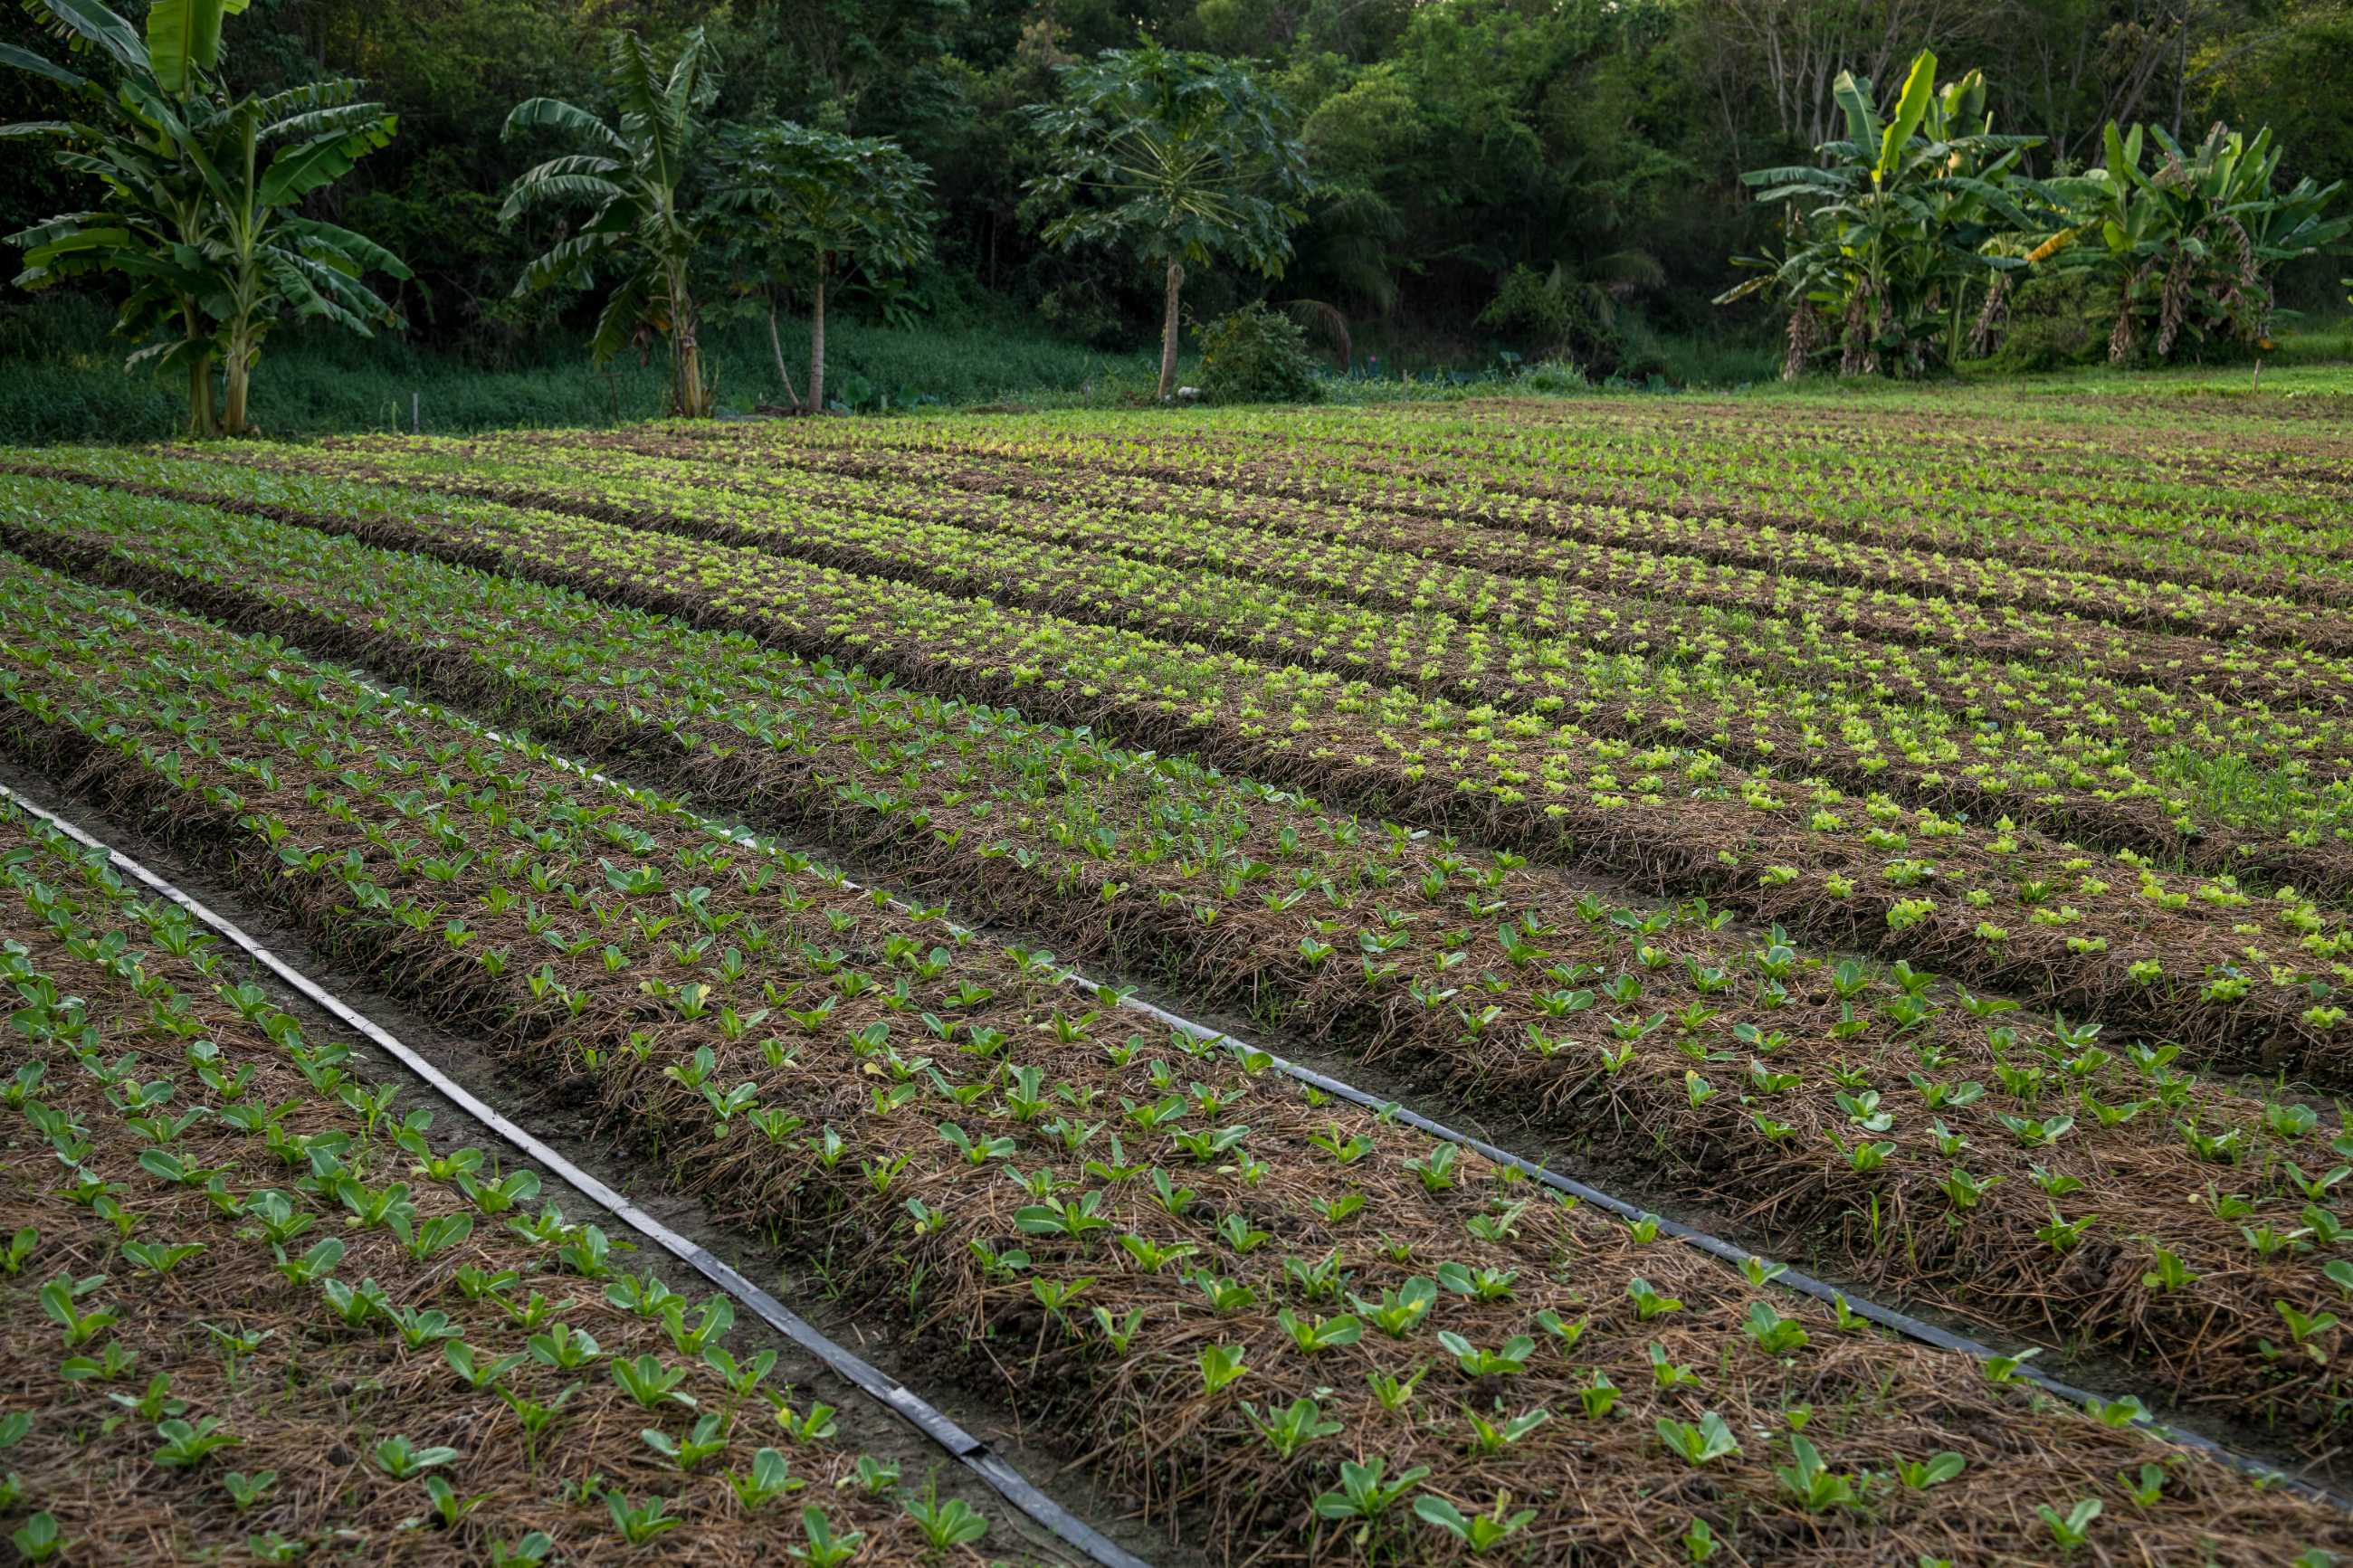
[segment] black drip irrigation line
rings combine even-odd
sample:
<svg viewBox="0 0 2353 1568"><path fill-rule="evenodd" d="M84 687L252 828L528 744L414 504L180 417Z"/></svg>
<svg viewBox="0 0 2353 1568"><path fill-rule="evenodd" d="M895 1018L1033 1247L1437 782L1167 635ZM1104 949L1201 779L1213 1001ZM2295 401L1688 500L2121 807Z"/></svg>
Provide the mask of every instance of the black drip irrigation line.
<svg viewBox="0 0 2353 1568"><path fill-rule="evenodd" d="M470 1117L629 1227L689 1266L799 1348L868 1394L934 1443L1015 1508L1099 1568L1153 1568L1149 1563L1119 1546L1053 1500L982 1441L888 1373L839 1344L724 1261L655 1218L476 1096L427 1058L293 967L230 921L136 860L1 783L0 799L89 848L105 853L113 867L165 897L221 934L303 997L364 1037Z"/></svg>
<svg viewBox="0 0 2353 1568"><path fill-rule="evenodd" d="M1982 1363L2002 1356L2014 1362L2010 1376L2077 1406L2108 1404L2104 1396L2051 1375L1990 1345L1875 1301L1852 1296L1835 1286L1685 1223L1672 1220L1312 1068L1262 1049L1236 1034L1204 1026L1071 968L1056 967L1057 981L1118 995L1117 1004L1200 1042L1265 1058L1272 1070L1391 1121L1479 1154L1544 1185L1633 1223L1653 1219L1662 1234L1737 1267L1756 1266L1772 1282L1930 1348L1966 1355ZM2353 1499L2330 1487L2292 1475L2274 1462L2241 1453L2202 1434L2141 1415L2131 1425L2169 1443L2217 1460L2267 1485L2279 1487L2353 1514ZM545 746L465 720L497 744L529 748L537 758L632 798L642 798L647 792ZM683 814L717 837L773 853L773 841L743 826L731 826L681 806ZM376 685L343 666L336 667L352 683L414 710L448 710ZM902 915L918 911L912 901L843 876L839 885L852 891L880 893ZM961 936L977 935L971 929L943 919L943 926Z"/></svg>

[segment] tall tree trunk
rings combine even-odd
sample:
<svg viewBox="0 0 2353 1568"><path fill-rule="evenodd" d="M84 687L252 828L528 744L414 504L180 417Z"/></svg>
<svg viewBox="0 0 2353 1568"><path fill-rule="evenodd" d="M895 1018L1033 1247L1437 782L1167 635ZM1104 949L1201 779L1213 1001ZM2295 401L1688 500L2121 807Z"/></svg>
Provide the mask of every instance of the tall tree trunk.
<svg viewBox="0 0 2353 1568"><path fill-rule="evenodd" d="M1167 401L1173 395L1177 365L1180 293L1185 275L1183 266L1172 259L1166 268L1161 368L1156 396L1161 401Z"/></svg>
<svg viewBox="0 0 2353 1568"><path fill-rule="evenodd" d="M672 275L670 282L675 366L673 397L676 416L692 418L706 416L711 407L704 387L696 317L682 269Z"/></svg>
<svg viewBox="0 0 2353 1568"><path fill-rule="evenodd" d="M213 406L212 373L212 357L208 354L195 358L190 365L186 433L189 438L199 440L209 438L216 434Z"/></svg>
<svg viewBox="0 0 2353 1568"><path fill-rule="evenodd" d="M777 323L777 312L774 292L770 291L767 296L766 318L775 365L785 393L785 401L787 405L799 404L800 398L792 383L782 353Z"/></svg>
<svg viewBox="0 0 2353 1568"><path fill-rule="evenodd" d="M252 364L258 356L241 326L232 325L225 363L225 395L220 425L222 434L234 437L247 434L249 385Z"/></svg>
<svg viewBox="0 0 2353 1568"><path fill-rule="evenodd" d="M813 299L811 338L810 387L807 406L811 415L824 413L824 373L825 367L826 294L829 258L821 251L818 256Z"/></svg>
<svg viewBox="0 0 2353 1568"><path fill-rule="evenodd" d="M690 327L677 341L676 355L677 359L674 392L675 412L679 416L691 418L703 417L710 413L709 401L705 389L698 342Z"/></svg>
<svg viewBox="0 0 2353 1568"><path fill-rule="evenodd" d="M214 356L210 352L194 353L194 345L202 341L195 307L191 301L183 304L184 327L192 351L189 376L186 434L190 439L206 439L216 434L211 376Z"/></svg>

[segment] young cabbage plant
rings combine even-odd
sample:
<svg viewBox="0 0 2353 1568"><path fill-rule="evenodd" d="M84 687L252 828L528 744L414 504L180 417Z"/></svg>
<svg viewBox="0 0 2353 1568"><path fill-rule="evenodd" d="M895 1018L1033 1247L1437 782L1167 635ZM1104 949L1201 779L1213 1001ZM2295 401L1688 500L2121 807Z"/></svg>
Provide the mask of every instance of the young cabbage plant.
<svg viewBox="0 0 2353 1568"><path fill-rule="evenodd" d="M1800 1508L1810 1512L1821 1512L1836 1507L1852 1506L1858 1499L1853 1479L1830 1471L1813 1445L1802 1436L1791 1437L1792 1464L1774 1468L1782 1487L1795 1497Z"/></svg>
<svg viewBox="0 0 2353 1568"><path fill-rule="evenodd" d="M933 1488L928 1486L923 1498L909 1497L902 1500L902 1506L934 1552L946 1552L984 1539L990 1526L987 1518L959 1499L938 1500Z"/></svg>
<svg viewBox="0 0 2353 1568"><path fill-rule="evenodd" d="M1343 1459L1339 1467L1340 1489L1319 1494L1313 1505L1318 1517L1331 1521L1357 1520L1368 1524L1384 1517L1414 1485L1430 1473L1427 1466L1414 1466L1404 1470L1392 1481L1383 1479L1387 1460L1377 1455L1363 1464Z"/></svg>
<svg viewBox="0 0 2353 1568"><path fill-rule="evenodd" d="M816 1568L837 1568L854 1558L864 1540L863 1532L855 1531L838 1532L821 1509L806 1505L801 1515L806 1545L786 1547L787 1554Z"/></svg>
<svg viewBox="0 0 2353 1568"><path fill-rule="evenodd" d="M1519 1531L1535 1519L1536 1510L1529 1507L1512 1510L1510 1492L1499 1490L1492 1507L1482 1513L1465 1516L1453 1501L1427 1491L1416 1499L1413 1510L1417 1518L1463 1542L1473 1554L1482 1556Z"/></svg>
<svg viewBox="0 0 2353 1568"><path fill-rule="evenodd" d="M691 1473L704 1463L723 1454L728 1445L724 1418L717 1412L703 1414L685 1438L675 1438L659 1429L649 1428L641 1431L640 1438L649 1447L670 1460L682 1473Z"/></svg>
<svg viewBox="0 0 2353 1568"><path fill-rule="evenodd" d="M669 1500L658 1495L649 1497L641 1503L634 1503L618 1489L605 1492L605 1500L614 1523L627 1542L633 1547L643 1546L683 1524L685 1521L668 1513Z"/></svg>
<svg viewBox="0 0 2353 1568"><path fill-rule="evenodd" d="M1290 1460L1309 1444L1344 1430L1340 1421L1324 1416L1316 1400L1303 1396L1293 1401L1290 1406L1264 1411L1245 1401L1241 1408L1252 1426L1282 1459Z"/></svg>
<svg viewBox="0 0 2353 1568"><path fill-rule="evenodd" d="M1655 1421L1656 1433L1668 1448L1696 1468L1722 1456L1741 1452L1740 1446L1723 1417L1715 1411L1705 1412L1697 1424L1664 1418Z"/></svg>
<svg viewBox="0 0 2353 1568"><path fill-rule="evenodd" d="M763 1447L754 1453L749 1472L740 1476L730 1470L723 1477L739 1503L748 1511L755 1511L807 1484L789 1474L789 1465L785 1456L775 1447Z"/></svg>
<svg viewBox="0 0 2353 1568"><path fill-rule="evenodd" d="M2103 1512L2104 1505L2099 1499L2077 1500L2064 1515L2048 1504L2037 1504L2035 1512L2047 1527L2053 1542L2063 1552L2071 1554L2087 1543L2091 1524Z"/></svg>

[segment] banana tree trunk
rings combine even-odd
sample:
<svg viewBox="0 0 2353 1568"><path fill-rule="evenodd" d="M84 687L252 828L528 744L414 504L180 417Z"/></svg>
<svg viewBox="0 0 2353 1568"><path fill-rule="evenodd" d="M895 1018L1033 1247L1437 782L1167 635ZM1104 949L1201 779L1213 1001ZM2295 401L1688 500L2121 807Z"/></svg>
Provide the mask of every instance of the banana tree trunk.
<svg viewBox="0 0 2353 1568"><path fill-rule="evenodd" d="M1166 268L1161 365L1156 397L1166 402L1173 395L1177 364L1180 293L1185 275L1181 263L1171 259Z"/></svg>
<svg viewBox="0 0 2353 1568"><path fill-rule="evenodd" d="M826 321L826 299L829 258L820 251L817 263L812 306L810 381L807 409L813 416L825 411L824 390Z"/></svg>
<svg viewBox="0 0 2353 1568"><path fill-rule="evenodd" d="M673 413L680 417L697 418L709 415L711 400L705 389L696 315L683 272L674 272L670 280L674 363Z"/></svg>
<svg viewBox="0 0 2353 1568"><path fill-rule="evenodd" d="M194 301L183 301L184 328L190 349L186 434L189 439L206 439L216 434L212 383L214 357L210 352L195 353L195 345L205 340Z"/></svg>
<svg viewBox="0 0 2353 1568"><path fill-rule="evenodd" d="M694 418L705 416L710 411L708 395L705 389L698 342L691 330L680 336L677 344L677 363L674 412L681 417Z"/></svg>
<svg viewBox="0 0 2353 1568"><path fill-rule="evenodd" d="M209 354L192 359L189 376L186 435L190 439L200 440L208 438L216 434L213 400L212 376L213 362Z"/></svg>
<svg viewBox="0 0 2353 1568"><path fill-rule="evenodd" d="M225 361L225 395L220 425L222 434L233 437L247 435L249 386L252 367L258 356L257 345L250 342L241 323L232 327Z"/></svg>

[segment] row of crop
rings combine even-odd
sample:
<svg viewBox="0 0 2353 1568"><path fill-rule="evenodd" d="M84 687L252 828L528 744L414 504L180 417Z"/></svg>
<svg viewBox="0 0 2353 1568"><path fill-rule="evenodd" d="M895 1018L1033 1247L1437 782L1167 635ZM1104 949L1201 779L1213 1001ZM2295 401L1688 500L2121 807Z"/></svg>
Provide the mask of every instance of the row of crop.
<svg viewBox="0 0 2353 1568"><path fill-rule="evenodd" d="M681 486L665 465L620 483L533 471L520 482L435 479L480 494L742 543L967 595L1151 629L1161 636L1278 657L1514 708L1569 714L1591 729L1645 742L1704 737L1749 765L1817 773L1850 790L1887 790L1912 804L1989 818L2007 815L2092 844L2130 847L2173 861L2337 891L2349 872L2330 852L2342 843L2344 740L2335 710L2284 713L2144 686L2130 690L2031 665L1978 665L1940 685L1936 707L1889 698L1891 647L1845 638L1829 649L1786 620L1703 610L1652 617L1639 602L1571 596L1564 615L1512 599L1536 581L1463 571L1440 577L1414 557L1120 516L1088 527L1084 516L1014 503L932 522L938 507L851 494L790 495ZM2238 771L2232 789L2206 787L2186 748L2274 758L2270 767ZM1387 593L1366 591L1387 566L1396 580ZM974 536L1015 533L1017 545ZM1306 552L1349 558L1310 563Z"/></svg>
<svg viewBox="0 0 2353 1568"><path fill-rule="evenodd" d="M868 512L914 522L1002 533L1166 565L1248 577L1377 608L1496 624L1537 637L1764 673L1799 689L1822 687L1871 704L1933 702L2018 725L2067 727L2088 695L2135 710L2141 722L2098 743L2126 742L2137 758L2185 739L2219 740L2218 725L2242 746L2282 748L2340 762L2348 752L2336 703L2247 721L2244 689L2227 692L2088 680L2081 669L1915 645L1917 603L1898 600L1867 613L1885 637L1826 625L1820 589L1723 566L1695 577L1691 604L1658 600L1655 558L1641 552L1575 549L1508 534L1330 521L1305 510L1222 493L1205 505L1163 490L1131 505L1102 503L1085 475L988 475L952 469L902 477L846 474L720 458L695 444L630 433L628 448L604 437L565 447L470 441L421 444L361 458L266 453L258 459L281 470L403 481L707 529L756 526L765 519ZM185 467L141 464L134 471L151 480L194 478ZM99 472L123 472L121 457L77 455ZM1614 572L1633 586L1632 594L1599 587ZM2129 654L2143 666L2179 648Z"/></svg>
<svg viewBox="0 0 2353 1568"><path fill-rule="evenodd" d="M676 614L804 653L846 655L931 688L1011 703L1066 722L1110 723L1131 742L1192 748L1221 764L1348 794L1394 816L1452 822L1546 858L1631 873L1799 930L1809 940L1909 958L1989 990L2014 990L2077 1016L2330 1073L2328 1039L2344 1017L2326 998L2352 971L2339 964L2338 922L2303 896L2164 876L2128 850L2106 864L2029 834L1973 826L1896 804L1743 777L1705 750L1634 744L1517 716L1048 616L955 599L739 549L541 513L452 506L406 516L288 517Z"/></svg>
<svg viewBox="0 0 2353 1568"><path fill-rule="evenodd" d="M1639 513L1724 538L1736 550L1743 537L1768 530L1821 542L1814 550L1835 570L1844 545L1894 548L1917 563L1972 563L1960 577L2002 594L2004 568L2079 574L2326 604L2342 601L2345 546L2325 526L2344 500L2342 488L2302 484L2275 471L2263 484L2232 489L2207 476L2193 483L2151 486L2137 468L2125 472L2125 492L2054 490L2002 479L2000 462L1937 471L1898 460L1869 472L1851 471L1844 432L1788 416L1811 463L1831 470L1778 485L1771 446L1741 439L1692 462L1680 429L1667 437L1666 461L1610 481L1613 455L1636 443L1604 426L1560 447L1528 443L1518 423L1489 438L1415 439L1421 420L1388 413L1279 424L1242 416L1191 437L1178 457L1153 432L1099 419L917 423L873 432L768 431L723 436L725 444L765 443L786 452L857 449L1086 467L1307 500L1333 507L1473 521L1546 518L1557 523Z"/></svg>
<svg viewBox="0 0 2353 1568"><path fill-rule="evenodd" d="M343 1041L311 1034L174 905L132 897L104 861L9 813L0 826L0 963L16 1009L0 1059L11 1162L0 1354L0 1487L22 1561L132 1563L364 1553L406 1563L522 1565L607 1559L651 1542L702 1563L752 1563L786 1552L814 1564L913 1564L984 1539L991 1521L890 1456L860 1454L830 1440L834 1419L773 1373L778 1357L733 1331L723 1297L697 1301L622 1265L626 1245L541 1203L539 1176L432 1133L433 1112L397 1104L397 1085L368 1081Z"/></svg>
<svg viewBox="0 0 2353 1568"><path fill-rule="evenodd" d="M1639 406L1567 407L1525 404L1388 409L1381 421L1383 444L1408 453L1466 452L1533 477L1581 475L1710 497L1738 495L1735 475L1744 461L1765 494L1790 494L1801 508L1841 520L1870 500L1937 501L1942 485L1965 486L1985 498L2005 498L2032 535L2054 518L2036 502L2062 502L2092 511L2094 523L2111 510L2147 511L2195 492L2184 521L2193 528L2249 520L2283 526L2307 496L2344 476L2327 466L2343 439L2318 423L2299 428L2275 421L2219 419L2211 405L2122 422L2101 409L2042 409L2024 418L2014 403L1995 412L1952 405L1935 411L1687 403L1671 411ZM1999 500L1978 531L2010 532ZM2134 519L2147 538L2158 531L2147 518Z"/></svg>
<svg viewBox="0 0 2353 1568"><path fill-rule="evenodd" d="M1567 414L1515 404L1505 410L1404 408L1275 421L1245 414L1222 416L1187 443L1194 458L1229 468L1240 486L1264 473L1305 481L1324 494L1479 515L1504 495L1568 507L1625 508L1749 526L1784 528L1965 559L2028 560L2056 569L2245 584L2264 594L2334 595L2353 544L2328 526L2345 501L2343 445L2263 431L2238 457L2215 457L2215 437L2187 423L2124 442L2104 429L2072 446L2078 455L2098 443L2079 483L2052 471L2053 452L2068 448L2063 434L2045 433L2031 446L1979 437L1947 461L1923 450L1936 428L1916 419L1856 423L1820 408L1760 410L1717 439L1681 411L1637 410L1630 421L1588 406ZM1129 467L1152 465L1166 457L1159 432L1113 416L1079 420L1044 419L901 425L889 430L784 432L791 446L980 450L1062 463L1106 458Z"/></svg>
<svg viewBox="0 0 2353 1568"><path fill-rule="evenodd" d="M2231 574L2236 586L2105 575L2075 564L2034 565L2015 560L1983 561L1894 548L1814 532L1805 518L1736 521L1681 517L1664 511L1562 502L1540 492L1514 494L1474 459L1463 463L1468 500L1402 503L1386 495L1361 502L1371 510L1404 509L1446 529L1466 525L1571 544L1686 556L1707 563L1765 571L1803 582L2094 618L2113 624L2342 653L2353 650L2340 611L2353 595L2353 584L2326 579L2327 600L2313 605L2284 597L2254 573ZM1327 449L1303 437L1281 468L1270 464L1241 476L1188 447L1156 450L1127 470L1159 481L1333 503L1333 465Z"/></svg>
<svg viewBox="0 0 2353 1568"><path fill-rule="evenodd" d="M2274 1300L2309 1297L2341 1234L2314 1118L2291 1101L2246 1100L2200 1088L2158 1050L2098 1047L2096 1028L2051 1027L1904 970L1892 977L1800 955L1777 940L1718 936L1720 923L1620 910L1452 849L1305 814L1240 782L1184 774L1004 720L822 677L751 645L279 525L150 504L165 542L91 567L144 562L131 582L501 713L663 784L710 787L732 810L849 844L1056 939L1280 1006L1291 1028L1419 1061L1430 1075L1486 1096L1508 1089L1543 1138L1651 1164L1653 1187L1716 1183L1721 1201L1820 1225L1853 1266L1905 1289L1967 1289L1973 1312L2021 1332L2107 1344L2146 1357L2154 1381L2246 1400L2290 1427L2329 1419L2327 1381L2263 1348L2279 1330ZM1885 1214L1883 1225L1844 1226L1858 1205ZM1663 1148L1642 1129L1679 1131Z"/></svg>
<svg viewBox="0 0 2353 1568"><path fill-rule="evenodd" d="M1570 473L1621 495L1714 507L1727 514L1759 507L1814 519L1814 524L1962 554L2059 553L2072 542L2124 558L2123 575L2169 566L2242 565L2287 580L2342 576L2353 542L2328 528L2345 500L2346 444L2337 432L2216 420L2211 407L2147 419L2137 428L2080 423L2021 425L2007 408L2000 418L1851 416L1823 408L1744 411L1729 419L1677 415L1671 426L1643 410L1629 420L1581 408L1568 418L1522 405L1505 421L1466 407L1449 420L1398 409L1387 440L1422 451L1440 442L1555 481Z"/></svg>
<svg viewBox="0 0 2353 1568"><path fill-rule="evenodd" d="M1532 498L1499 497L1482 484L1477 508L1375 500L1345 502L1324 492L1325 468L1301 448L1301 473L1237 472L1193 451L1155 450L1131 462L1074 460L1065 471L1081 482L1121 481L1131 505L1194 508L1241 501L1252 514L1271 498L1292 501L1319 536L1393 531L1419 552L1509 570L1531 556L1574 563L1599 584L1674 592L1712 568L1738 581L1764 576L1822 598L1826 589L1856 590L1882 626L1910 638L1931 635L1918 624L1981 624L2029 641L2050 622L2069 641L2086 638L2077 621L2147 633L2162 646L2186 638L2260 644L2340 656L2353 649L2338 605L2302 605L2275 595L2098 576L2078 568L2031 569L2018 564L1879 550L1854 542L1820 539L1783 524L1744 526L1647 511L1553 505ZM1037 464L976 468L972 455L950 450L921 467L955 470L959 481L1033 486ZM755 463L803 459L798 443L753 434L733 444L738 455ZM560 461L566 447L492 436L466 443L477 455L533 449ZM867 458L846 464L852 472L906 472L903 460ZM357 449L370 458L387 457L397 448L380 441ZM820 468L844 467L821 447ZM702 451L726 448L698 440Z"/></svg>
<svg viewBox="0 0 2353 1568"><path fill-rule="evenodd" d="M1430 615L1397 616L1250 583L985 534L817 508L760 510L754 521L624 512L871 574L898 574L953 594L1150 631L1158 638L1282 658L1514 712L1567 716L1590 734L1642 745L1703 742L1749 769L1799 772L1856 794L1890 794L1914 806L1981 819L2003 816L2095 846L2129 848L2173 864L2337 896L2353 884L2343 780L2311 786L2301 759L2269 775L2266 790L2214 790L2168 753L2139 773L2114 742L2070 754L2031 731L1989 730L1943 714L1841 700L1725 676L1708 664L1656 666L1632 654L1602 654ZM404 502L397 490L343 485L305 488L305 501L355 512L389 513ZM608 517L615 508L575 500L573 510ZM35 506L56 491L19 487ZM214 487L240 488L216 471Z"/></svg>
<svg viewBox="0 0 2353 1568"><path fill-rule="evenodd" d="M1379 1121L1317 1108L1218 1049L1129 1039L1026 964L837 891L775 855L695 831L658 802L602 793L456 724L387 704L269 648L173 635L125 616L50 646L49 674L82 668L76 710L41 721L90 795L171 810L184 842L245 845L246 882L395 986L502 1022L493 1037L543 1075L566 1061L658 1148L659 1167L739 1216L832 1235L842 1277L991 1349L973 1364L1125 1481L1157 1477L1157 1498L1209 1517L1204 1545L1231 1554L1322 1527L1321 1549L1342 1559L1514 1545L1552 1560L1676 1561L1692 1536L1786 1556L1947 1556L2052 1552L2129 1510L2136 1542L2163 1551L2201 1541L2258 1561L2353 1542L2335 1515L2158 1447L2112 1423L1992 1384L1947 1357L1886 1344L1648 1234L1569 1207Z"/></svg>

